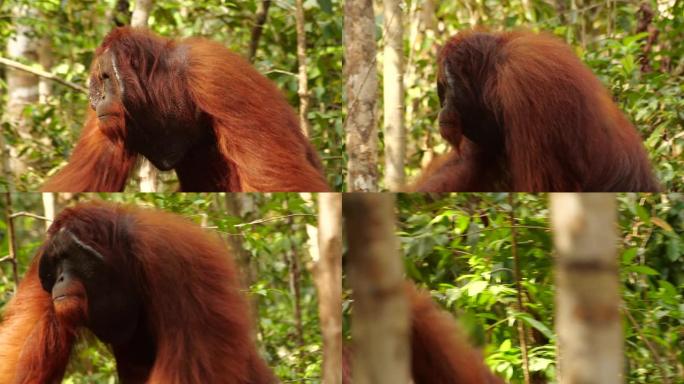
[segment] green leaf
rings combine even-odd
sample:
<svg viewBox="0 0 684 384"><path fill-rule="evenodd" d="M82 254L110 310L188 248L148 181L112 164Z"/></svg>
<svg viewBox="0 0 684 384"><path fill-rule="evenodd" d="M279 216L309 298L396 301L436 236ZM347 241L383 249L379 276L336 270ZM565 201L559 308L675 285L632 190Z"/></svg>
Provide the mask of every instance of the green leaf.
<svg viewBox="0 0 684 384"><path fill-rule="evenodd" d="M673 262L679 260L682 256L681 244L681 240L677 237L676 238L672 238L667 241L666 245L667 255L669 260Z"/></svg>
<svg viewBox="0 0 684 384"><path fill-rule="evenodd" d="M659 272L658 272L652 268L645 266L641 265L638 265L634 266L629 266L624 268L626 272L630 272L647 275L651 275L654 276L659 275Z"/></svg>
<svg viewBox="0 0 684 384"><path fill-rule="evenodd" d="M540 358L534 357L530 359L530 366L529 364L530 371L537 371L535 372L545 371L548 367L554 363L554 360L545 358Z"/></svg>
<svg viewBox="0 0 684 384"><path fill-rule="evenodd" d="M333 8L331 0L318 0L319 5L320 7L325 13L332 14L333 10Z"/></svg>
<svg viewBox="0 0 684 384"><path fill-rule="evenodd" d="M647 223L651 222L650 221L650 217L651 217L648 211L641 205L636 205L636 213L639 218L643 221Z"/></svg>
<svg viewBox="0 0 684 384"><path fill-rule="evenodd" d="M529 316L521 316L523 320L531 326L533 327L546 336L548 339L553 340L555 339L555 335L553 331L551 329L541 322Z"/></svg>
<svg viewBox="0 0 684 384"><path fill-rule="evenodd" d="M471 220L470 216L460 214L462 215L457 216L456 221L455 231L453 231L457 234L463 234L466 229L468 229L469 223L470 225Z"/></svg>
<svg viewBox="0 0 684 384"><path fill-rule="evenodd" d="M469 296L475 296L479 294L485 290L489 282L485 281L475 281L467 284L466 288Z"/></svg>
<svg viewBox="0 0 684 384"><path fill-rule="evenodd" d="M622 262L625 264L630 264L636 256L638 251L638 247L633 247L625 250L622 254Z"/></svg>
<svg viewBox="0 0 684 384"><path fill-rule="evenodd" d="M671 226L664 220L658 217L651 217L651 222L655 225L663 229L668 232L673 232L673 230Z"/></svg>

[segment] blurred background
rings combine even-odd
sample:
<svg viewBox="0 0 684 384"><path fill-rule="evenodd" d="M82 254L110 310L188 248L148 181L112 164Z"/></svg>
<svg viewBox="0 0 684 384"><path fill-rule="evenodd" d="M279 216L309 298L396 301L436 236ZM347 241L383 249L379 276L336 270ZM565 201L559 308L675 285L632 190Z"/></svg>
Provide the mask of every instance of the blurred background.
<svg viewBox="0 0 684 384"><path fill-rule="evenodd" d="M684 221L684 197L680 194L617 194L617 214L610 203L607 207L608 214L617 218L616 226L602 225L596 235L617 247L604 255L610 266L616 260L620 269L600 269L599 254L603 251L597 246L583 256L598 263L576 264L575 280L567 279L564 287L558 284L558 274L568 274L569 261L556 263L560 256L553 239L559 235L557 230L552 231L550 217L572 216L570 206L550 212L548 203L555 197L547 194L520 194L463 193L459 194L396 194L396 235L400 241L403 266L406 277L431 292L432 298L455 318L472 344L479 348L492 371L510 383L557 383L559 354L557 333L563 331L566 337L592 321L597 333L614 326L617 338L611 353L623 368L624 377L612 376L608 383L684 383ZM597 305L589 300L564 307L575 309L574 313L562 312L558 300L583 290L599 292L606 287L601 272L615 281L609 287L619 287L619 294L607 306L619 311L619 316L609 318L591 308L605 309L606 303ZM345 337L350 340L354 315L354 294L346 283L344 306ZM597 349L590 344L598 341L582 335L570 341L586 351ZM586 323L572 329L567 322L573 320ZM574 375L568 363L565 380ZM612 201L613 194L594 194ZM391 258L393 253L388 251L376 257ZM579 356L568 354L565 359L582 360ZM345 263L352 264L352 256L345 256ZM579 277L583 287L573 286ZM582 218L592 220L591 212ZM617 245L610 241L617 234ZM580 200L588 194L578 194Z"/></svg>

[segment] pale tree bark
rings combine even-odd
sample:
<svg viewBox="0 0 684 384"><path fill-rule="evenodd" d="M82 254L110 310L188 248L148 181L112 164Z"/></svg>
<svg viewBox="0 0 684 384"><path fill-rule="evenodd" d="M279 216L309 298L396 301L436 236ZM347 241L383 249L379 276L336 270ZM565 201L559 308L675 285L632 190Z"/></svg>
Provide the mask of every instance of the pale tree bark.
<svg viewBox="0 0 684 384"><path fill-rule="evenodd" d="M42 197L44 216L46 218L45 222L45 226L46 232L54 220L55 216L55 199L53 193L41 193Z"/></svg>
<svg viewBox="0 0 684 384"><path fill-rule="evenodd" d="M3 195L5 200L4 205L6 217L6 225L5 234L8 244L8 256L4 256L1 261L10 263L12 267L12 272L14 283L14 292L17 292L19 281L16 242L14 224L12 198L12 193L6 191Z"/></svg>
<svg viewBox="0 0 684 384"><path fill-rule="evenodd" d="M13 182L11 182L12 174L9 162L9 148L7 144L3 134L0 134L0 192L6 192L12 189Z"/></svg>
<svg viewBox="0 0 684 384"><path fill-rule="evenodd" d="M312 134L312 128L308 118L308 114L310 101L310 97L308 87L308 78L307 73L308 69L306 51L305 15L303 3L303 0L295 0L296 12L295 11L296 18L297 45L298 69L298 94L300 102L299 113L300 111L300 126L305 136L310 137Z"/></svg>
<svg viewBox="0 0 684 384"><path fill-rule="evenodd" d="M409 310L404 288L403 267L399 242L395 234L394 194L365 193L363 194L343 194L343 208L348 247L349 277L354 303L352 323L352 333L354 353L353 364L353 383L358 384L387 384L408 383L410 379Z"/></svg>
<svg viewBox="0 0 684 384"><path fill-rule="evenodd" d="M237 262L240 267L240 275L242 282L242 286L248 289L257 282L257 270L255 266L251 261L251 254L243 247L243 236L241 232L237 234L227 234L227 243L233 257ZM250 194L242 193L225 193L225 201L226 213L231 216L240 218L245 221L249 221L249 217L254 209L254 203ZM251 314L253 320L253 324L259 324L258 317L259 300L259 295L249 295L250 300ZM254 340L258 339L256 334L257 330L255 326ZM217 199L222 195L214 194ZM216 206L221 206L218 200Z"/></svg>
<svg viewBox="0 0 684 384"><path fill-rule="evenodd" d="M15 128L20 140L25 141L33 140L31 132L31 121L23 116L24 109L27 105L36 104L39 100L39 78L32 74L9 67L6 73L8 97L7 98L6 121ZM7 47L8 57L13 60L26 60L30 62L37 62L39 58L38 52L41 42L30 24L25 19L38 16L38 12L27 5L21 4L13 7L11 11L15 26L15 34L9 38ZM18 175L24 173L27 169L26 163L20 158L20 148L13 146L5 149L5 157L4 166L9 189L12 189Z"/></svg>
<svg viewBox="0 0 684 384"><path fill-rule="evenodd" d="M391 191L398 191L403 189L405 181L404 163L405 155L405 143L406 137L405 133L404 116L405 110L404 106L403 67L404 60L403 45L403 26L401 4L401 0L383 0L385 40L383 63L384 128L385 168L385 181L387 188Z"/></svg>
<svg viewBox="0 0 684 384"><path fill-rule="evenodd" d="M375 25L372 0L346 0L344 6L344 44L345 66L344 70L347 101L347 118L345 123L346 137L346 148L348 155L348 191L353 192L368 192L377 191L378 187L377 155L378 139L376 120L377 84Z"/></svg>
<svg viewBox="0 0 684 384"><path fill-rule="evenodd" d="M8 192L13 189L13 177L9 159L10 159L10 150L9 146L6 142L4 134L0 133L0 192Z"/></svg>
<svg viewBox="0 0 684 384"><path fill-rule="evenodd" d="M53 61L53 54L50 39L47 37L43 37L40 41L38 52L39 62L41 65L47 72L51 72ZM49 97L52 93L52 85L50 80L42 77L39 77L39 99L40 103L47 103Z"/></svg>
<svg viewBox="0 0 684 384"><path fill-rule="evenodd" d="M147 27L148 23L149 15L152 9L153 5L153 0L135 0L135 4L131 20L131 26L136 27Z"/></svg>
<svg viewBox="0 0 684 384"><path fill-rule="evenodd" d="M550 196L551 220L557 257L555 270L556 280L556 329L558 337L558 371L559 383L606 384L623 383L623 336L619 309L620 303L618 260L616 252L617 232L617 216L615 195L596 193L557 193Z"/></svg>
<svg viewBox="0 0 684 384"><path fill-rule="evenodd" d="M319 313L323 343L323 358L322 375L324 384L340 384L342 380L342 269L341 261L342 255L342 193L320 193L318 197L318 214L317 253L312 252L313 264L313 277L318 293Z"/></svg>
<svg viewBox="0 0 684 384"><path fill-rule="evenodd" d="M152 166L151 162L143 157L140 157L140 166L138 171L139 185L140 192L156 192L157 190L158 171ZM149 16L153 6L153 0L136 0L131 20L131 26L136 27L147 27Z"/></svg>

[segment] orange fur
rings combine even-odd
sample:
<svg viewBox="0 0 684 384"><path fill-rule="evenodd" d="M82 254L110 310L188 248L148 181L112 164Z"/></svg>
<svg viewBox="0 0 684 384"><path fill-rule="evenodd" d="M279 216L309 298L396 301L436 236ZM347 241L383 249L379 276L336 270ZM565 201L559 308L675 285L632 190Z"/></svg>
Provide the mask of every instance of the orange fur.
<svg viewBox="0 0 684 384"><path fill-rule="evenodd" d="M50 228L50 236L65 228L104 256L106 261L137 280L145 307L147 322L140 326L148 330L140 333L156 347L153 365L145 368L146 382L171 384L194 383L261 384L275 383L275 379L261 358L251 338L248 305L240 290L236 270L221 239L209 234L193 223L169 213L105 204L82 204L63 211ZM16 296L8 306L5 320L0 327L0 383L25 383L52 382L61 380L73 340L71 329L53 321L54 308L48 293L41 288L37 274L38 254L23 281ZM121 377L122 370L134 364L127 360L131 346L113 346L121 382L127 382L127 377Z"/></svg>
<svg viewBox="0 0 684 384"><path fill-rule="evenodd" d="M42 191L68 192L91 191L122 191L136 160L136 155L125 148L123 140L108 137L98 126L99 122L94 111L90 110L80 138L68 163L58 174L54 176L42 187Z"/></svg>
<svg viewBox="0 0 684 384"><path fill-rule="evenodd" d="M137 145L153 150L149 143L134 143L131 134L180 121L187 128L181 133L156 132L156 136L203 134L208 142L190 149L179 162L173 165L183 191L227 191L296 192L329 190L318 155L301 131L297 117L285 98L272 82L258 72L245 60L217 43L199 38L172 40L157 36L148 31L123 27L113 30L98 49L91 70L91 76L97 79L101 72L99 59L106 55L112 55L125 86L117 97L122 97L128 108L124 108L119 100L118 114L104 123L91 113L69 163L43 186L42 191L122 191L137 153L131 149ZM96 87L91 90L92 96L101 97L104 91ZM183 142L188 137L176 137L176 143Z"/></svg>
<svg viewBox="0 0 684 384"><path fill-rule="evenodd" d="M491 373L482 360L480 354L468 345L453 319L448 313L440 309L432 300L429 293L418 290L412 283L407 283L405 291L410 303L410 316L411 372L414 384L503 384L502 380ZM352 371L351 366L352 354L349 349L343 349L343 384L352 384Z"/></svg>
<svg viewBox="0 0 684 384"><path fill-rule="evenodd" d="M461 102L471 105L447 105L453 109L451 115L440 116L440 132L455 150L441 166L426 172L414 189L425 192L478 191L656 191L660 188L653 174L639 134L619 110L602 84L577 57L569 46L555 37L524 32L494 33L462 32L446 43L439 56L439 82L448 87L447 71L454 79ZM497 124L502 132L496 134L486 133L485 141L497 142L499 138L503 145L484 148L466 137L484 133L478 125L485 117L492 120L484 126L492 128Z"/></svg>
<svg viewBox="0 0 684 384"><path fill-rule="evenodd" d="M77 327L83 323L86 309L79 306L62 307L58 312L54 308L50 294L42 289L37 270L38 264L34 261L19 287L18 293L9 303L5 312L0 331L0 383L34 384L59 382L64 374L71 350L76 338Z"/></svg>
<svg viewBox="0 0 684 384"><path fill-rule="evenodd" d="M432 300L428 293L419 291L411 284L407 284L407 292L411 305L411 331L412 373L415 384L503 384L502 380L493 375L483 362L480 354L470 347L461 334L452 317L446 312L440 309Z"/></svg>

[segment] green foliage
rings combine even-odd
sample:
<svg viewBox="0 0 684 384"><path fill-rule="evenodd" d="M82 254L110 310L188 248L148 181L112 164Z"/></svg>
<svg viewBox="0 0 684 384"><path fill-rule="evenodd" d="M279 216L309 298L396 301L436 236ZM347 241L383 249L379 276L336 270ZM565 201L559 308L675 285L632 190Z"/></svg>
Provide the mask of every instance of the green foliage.
<svg viewBox="0 0 684 384"><path fill-rule="evenodd" d="M170 211L186 217L227 239L239 239L244 255L233 255L242 270L242 275L249 284L248 296L254 307L258 344L267 362L283 382L320 382L322 353L317 298L309 268L310 260L307 226L317 226L316 207L313 201L297 194L157 194L134 194L82 194L73 196L60 204L71 205L78 201L98 199ZM116 371L114 361L106 347L91 336L77 346L65 383L116 383ZM17 245L19 275L23 276L33 256L44 239L45 223L29 216L20 216L13 220ZM294 312L295 300L290 286L291 260L295 255L301 263L299 281L301 287L302 345L297 342ZM13 194L12 211L42 215L41 195L36 193ZM15 289L14 276L10 263L0 263L0 313ZM0 257L8 254L8 236L4 199L0 204ZM242 208L239 212L229 213L234 205L235 199L240 199Z"/></svg>
<svg viewBox="0 0 684 384"><path fill-rule="evenodd" d="M108 32L116 26L130 24L130 10L117 10L117 1L111 0L104 2L90 1L16 0L0 5L0 45L4 47L18 25L29 24L37 36L48 41L54 64L52 70L63 79L86 86L89 66L96 48ZM336 191L343 188L345 173L342 121L341 117L342 87L341 4L340 0L308 0L305 4L309 90L311 97L308 117L312 125L313 133L310 139L321 155L329 183ZM30 133L21 135L16 126L3 122L2 133L8 145L17 149L28 168L18 179L16 185L18 190L35 191L49 175L65 164L82 127L88 106L87 95L53 83L52 94L46 102L27 105L23 111L29 120ZM149 21L150 29L164 36L175 37L201 36L221 42L234 51L247 56L257 7L261 0L220 1L216 0L182 1L156 0ZM294 1L272 2L255 58L254 66L278 85L294 108L298 108L296 39ZM12 5L27 4L38 10L38 16L14 20L10 18ZM4 113L7 86L4 82L5 66L0 66L0 114ZM175 175L165 173L160 176L163 190L176 191ZM129 187L137 191L137 181L133 181Z"/></svg>
<svg viewBox="0 0 684 384"><path fill-rule="evenodd" d="M433 297L458 318L473 343L481 347L491 368L511 383L523 383L522 360L517 329L518 322L523 321L528 331L528 352L531 375L553 381L556 375L556 359L554 321L553 247L548 218L547 199L545 195L519 194L514 195L517 252L520 263L524 312L518 311L512 252L510 202L507 194L453 194L435 199L430 195L398 194L398 232L405 257L406 274L413 280L431 290ZM680 383L677 370L683 360L684 342L681 337L684 321L682 302L684 289L684 196L676 194L643 195L625 194L619 196L619 221L621 280L623 287L625 348L627 360L626 376L629 383L662 383L664 374L674 383Z"/></svg>

